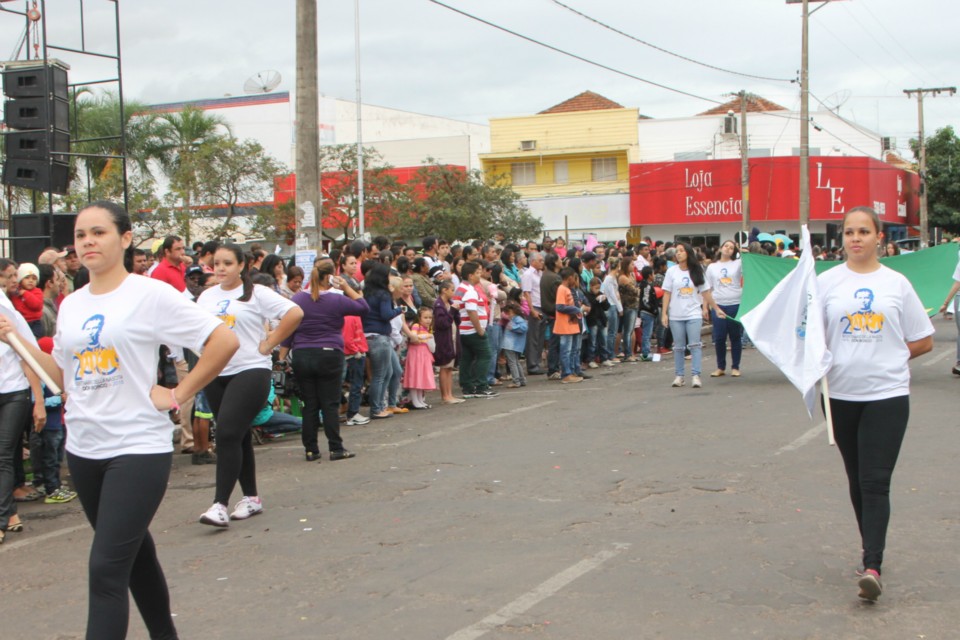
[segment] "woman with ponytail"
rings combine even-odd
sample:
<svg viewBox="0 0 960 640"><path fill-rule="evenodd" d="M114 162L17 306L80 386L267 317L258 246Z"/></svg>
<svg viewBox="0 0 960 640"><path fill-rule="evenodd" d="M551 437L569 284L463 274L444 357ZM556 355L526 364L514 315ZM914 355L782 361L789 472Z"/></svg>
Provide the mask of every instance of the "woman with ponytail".
<svg viewBox="0 0 960 640"><path fill-rule="evenodd" d="M220 375L203 389L217 421L216 493L213 505L201 516L200 523L227 528L230 519L239 520L261 513L263 508L257 489L254 454L250 427L254 418L266 404L271 382L271 352L298 327L304 312L291 301L265 286L252 284L249 273L249 262L242 249L233 243L219 247L214 256L214 271L219 284L205 291L196 301L199 306L217 315L239 340L240 347ZM230 515L227 510L230 495L238 481L244 494ZM265 323L279 319L279 325L272 331L265 331Z"/></svg>
<svg viewBox="0 0 960 640"><path fill-rule="evenodd" d="M701 331L708 307L714 310L718 318L725 319L726 315L714 302L703 268L691 246L687 243L678 243L676 247L676 265L669 268L664 279L661 318L663 326L671 329L674 341L673 351L676 376L672 384L673 388L684 386L685 370L684 349L689 348L692 358L691 364L692 388L701 388L702 343Z"/></svg>
<svg viewBox="0 0 960 640"><path fill-rule="evenodd" d="M98 201L83 208L76 218L74 236L78 257L91 276L89 285L66 297L60 307L52 354L41 352L30 334L10 320L11 315L0 314L0 339L7 340L8 331L16 331L29 352L52 379L64 388L69 424L65 449L71 477L87 519L94 530L89 557L89 600L86 639L115 640L127 637L131 593L151 638L169 640L177 639L168 589L149 527L167 488L173 458L173 427L167 411L177 408L217 375L238 348L237 339L221 322L163 282L129 275L123 261L132 241L131 221L126 211L114 202ZM186 347L203 353L195 367L172 389L157 386L159 344ZM6 345L0 351L6 378L15 374ZM1 423L26 418L30 406L22 408L19 419L0 406ZM24 377L22 397L29 398Z"/></svg>
<svg viewBox="0 0 960 640"><path fill-rule="evenodd" d="M308 462L321 460L318 438L318 413L322 412L323 425L331 461L347 459L356 455L344 448L339 425L339 408L345 359L344 326L349 325L351 339L365 341L360 320L369 310L368 304L344 277L334 275L335 267L333 260L320 260L312 271L309 292L302 291L294 295L292 301L303 311L303 320L290 337L283 342L279 356L284 359L288 349L292 350L293 370L300 388L304 404L303 409L302 441L305 449L305 458ZM364 424L370 420L360 415L359 402L349 417L351 424Z"/></svg>

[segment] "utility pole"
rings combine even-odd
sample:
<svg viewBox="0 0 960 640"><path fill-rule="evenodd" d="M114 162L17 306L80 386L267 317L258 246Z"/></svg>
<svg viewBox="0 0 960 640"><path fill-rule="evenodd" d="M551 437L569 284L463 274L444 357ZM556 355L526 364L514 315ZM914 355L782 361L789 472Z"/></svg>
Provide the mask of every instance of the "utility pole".
<svg viewBox="0 0 960 640"><path fill-rule="evenodd" d="M800 156L799 177L799 221L800 225L808 224L810 216L809 165L809 128L810 124L809 109L809 16L832 0L786 0L786 4L802 4L802 30L800 82L801 86ZM823 2L820 6L812 11L809 10L809 2Z"/></svg>
<svg viewBox="0 0 960 640"><path fill-rule="evenodd" d="M747 92L743 90L738 93L741 99L740 140L741 170L742 200L742 230L745 234L749 234L750 224L749 193L749 161L747 131Z"/></svg>
<svg viewBox="0 0 960 640"><path fill-rule="evenodd" d="M920 150L919 166L920 184L920 248L927 248L929 243L928 202L926 180L926 158L923 101L924 95L928 93L935 97L941 93L947 93L952 96L956 93L956 87L939 87L937 88L921 88L903 91L909 98L916 94L918 102L919 140Z"/></svg>
<svg viewBox="0 0 960 640"><path fill-rule="evenodd" d="M802 0L802 44L800 81L801 85L801 104L799 178L799 223L801 227L809 223L810 213L809 168L809 45L809 11L808 0Z"/></svg>
<svg viewBox="0 0 960 640"><path fill-rule="evenodd" d="M355 42L356 106L357 141L356 145L357 167L358 228L360 237L364 237L365 229L365 202L364 179L364 162L362 129L361 76L360 41L360 32L359 27L360 21L359 0L354 0L355 16Z"/></svg>
<svg viewBox="0 0 960 640"><path fill-rule="evenodd" d="M321 251L320 234L322 210L320 191L319 158L318 52L317 43L317 0L296 0L296 65L297 69L296 86L296 219L297 249ZM300 240L301 233L306 236L307 246L303 245Z"/></svg>

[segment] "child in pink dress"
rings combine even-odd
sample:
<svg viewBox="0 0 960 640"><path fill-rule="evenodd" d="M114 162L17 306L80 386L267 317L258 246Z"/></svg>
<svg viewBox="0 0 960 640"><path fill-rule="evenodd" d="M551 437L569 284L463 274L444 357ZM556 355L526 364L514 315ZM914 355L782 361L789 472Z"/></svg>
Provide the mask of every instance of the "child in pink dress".
<svg viewBox="0 0 960 640"><path fill-rule="evenodd" d="M425 392L436 389L433 368L435 344L432 332L433 316L433 309L423 306L419 311L418 321L409 328L420 340L420 344L409 344L402 383L404 388L409 390L413 409L428 409L432 407L425 402Z"/></svg>

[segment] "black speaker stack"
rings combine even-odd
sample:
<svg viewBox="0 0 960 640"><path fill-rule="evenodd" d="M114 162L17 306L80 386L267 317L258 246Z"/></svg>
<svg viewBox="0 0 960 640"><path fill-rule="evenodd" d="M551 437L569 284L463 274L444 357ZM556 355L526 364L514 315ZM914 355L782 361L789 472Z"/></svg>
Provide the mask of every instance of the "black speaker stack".
<svg viewBox="0 0 960 640"><path fill-rule="evenodd" d="M70 149L67 67L61 63L39 63L35 61L6 63L3 73L3 91L5 95L4 123L6 127L2 180L4 184L57 194L66 194L69 186L69 163L67 155Z"/></svg>

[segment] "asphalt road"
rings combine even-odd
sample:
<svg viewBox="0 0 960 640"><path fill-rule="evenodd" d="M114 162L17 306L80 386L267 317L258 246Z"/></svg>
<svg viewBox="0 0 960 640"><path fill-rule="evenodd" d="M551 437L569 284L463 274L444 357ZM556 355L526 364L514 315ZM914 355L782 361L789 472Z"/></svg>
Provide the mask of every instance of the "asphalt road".
<svg viewBox="0 0 960 640"><path fill-rule="evenodd" d="M893 513L884 568L885 593L876 606L858 601L854 572L860 547L839 454L827 445L822 416L808 419L799 394L754 350L745 351L742 378L705 379L703 389L671 388L672 362L625 364L576 386L532 378L528 388L452 407L444 406L344 430L346 443L359 457L340 462L305 463L298 440L275 442L256 448L264 514L219 531L196 523L213 498L213 468L190 466L188 456L177 456L169 490L153 526L182 639L326 638L376 640L703 638L955 639L960 606L957 536L960 525L956 377L951 375L957 332L952 322L938 319L935 351L913 362L912 418L892 489ZM91 533L76 502L65 505L21 504L26 529L0 546L0 602L4 638L80 638L86 616L86 559ZM129 637L148 637L134 609ZM713 370L712 348L705 355L704 372Z"/></svg>

